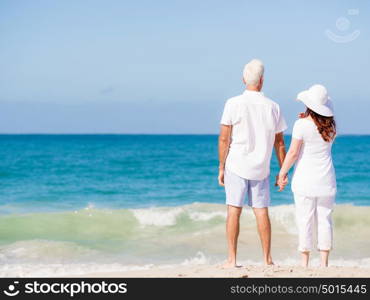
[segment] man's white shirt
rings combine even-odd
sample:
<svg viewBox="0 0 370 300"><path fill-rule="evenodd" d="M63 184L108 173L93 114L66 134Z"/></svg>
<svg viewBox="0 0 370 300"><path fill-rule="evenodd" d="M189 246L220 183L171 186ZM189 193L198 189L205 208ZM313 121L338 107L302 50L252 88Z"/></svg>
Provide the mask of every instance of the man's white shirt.
<svg viewBox="0 0 370 300"><path fill-rule="evenodd" d="M231 142L225 165L226 168L241 177L252 180L263 180L270 174L270 162L276 134L286 130L287 126L284 118L281 113L279 105L268 98L261 92L245 90L244 94L228 99L226 102L221 120L221 124L226 125L232 125Z"/></svg>

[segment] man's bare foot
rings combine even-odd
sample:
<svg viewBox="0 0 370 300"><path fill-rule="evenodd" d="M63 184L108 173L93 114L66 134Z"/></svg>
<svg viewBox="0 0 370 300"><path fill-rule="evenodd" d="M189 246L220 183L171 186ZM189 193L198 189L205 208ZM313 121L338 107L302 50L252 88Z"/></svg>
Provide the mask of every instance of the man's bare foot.
<svg viewBox="0 0 370 300"><path fill-rule="evenodd" d="M273 265L274 265L274 261L273 263L272 258L270 255L268 258L264 260L264 265L268 266Z"/></svg>
<svg viewBox="0 0 370 300"><path fill-rule="evenodd" d="M236 262L234 261L226 261L222 266L221 264L221 268L224 269L236 268L240 268L242 266L236 265Z"/></svg>
<svg viewBox="0 0 370 300"><path fill-rule="evenodd" d="M268 259L270 260L264 261L264 265L266 266L270 266L274 265L274 261L273 263L272 259Z"/></svg>

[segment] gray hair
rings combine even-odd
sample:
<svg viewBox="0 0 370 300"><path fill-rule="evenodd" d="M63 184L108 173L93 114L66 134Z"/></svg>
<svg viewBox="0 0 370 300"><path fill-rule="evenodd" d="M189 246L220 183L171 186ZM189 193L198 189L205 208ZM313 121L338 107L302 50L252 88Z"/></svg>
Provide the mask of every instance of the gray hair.
<svg viewBox="0 0 370 300"><path fill-rule="evenodd" d="M253 60L246 64L243 71L243 77L245 81L246 85L248 85L257 86L260 82L261 78L263 77L264 71L264 66L261 60L257 59L253 59Z"/></svg>

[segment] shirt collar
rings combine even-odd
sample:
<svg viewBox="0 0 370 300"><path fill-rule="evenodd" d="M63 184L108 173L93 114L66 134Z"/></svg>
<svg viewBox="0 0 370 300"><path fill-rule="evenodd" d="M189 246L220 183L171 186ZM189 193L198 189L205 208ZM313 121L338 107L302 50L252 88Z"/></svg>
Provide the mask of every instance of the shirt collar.
<svg viewBox="0 0 370 300"><path fill-rule="evenodd" d="M263 92L259 91L255 91L249 90L245 89L247 90L244 90L243 94L245 95L249 95L247 94L252 95L250 94L258 95L262 95L262 96L264 95Z"/></svg>

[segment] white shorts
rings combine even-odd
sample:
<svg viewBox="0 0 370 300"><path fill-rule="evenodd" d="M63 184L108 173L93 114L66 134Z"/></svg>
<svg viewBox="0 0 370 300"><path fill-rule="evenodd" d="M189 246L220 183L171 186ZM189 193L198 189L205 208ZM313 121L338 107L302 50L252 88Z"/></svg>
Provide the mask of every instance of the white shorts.
<svg viewBox="0 0 370 300"><path fill-rule="evenodd" d="M246 194L248 194L248 205L254 208L264 208L270 206L270 193L269 176L262 180L249 180L241 177L232 172L225 168L224 179L226 198L226 204L234 206L241 207L244 205Z"/></svg>

